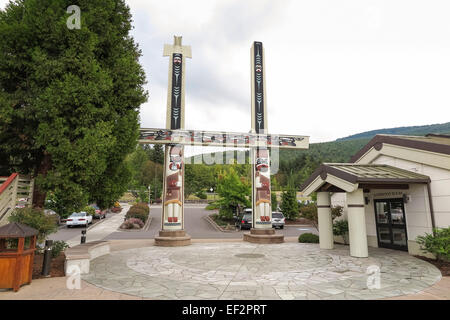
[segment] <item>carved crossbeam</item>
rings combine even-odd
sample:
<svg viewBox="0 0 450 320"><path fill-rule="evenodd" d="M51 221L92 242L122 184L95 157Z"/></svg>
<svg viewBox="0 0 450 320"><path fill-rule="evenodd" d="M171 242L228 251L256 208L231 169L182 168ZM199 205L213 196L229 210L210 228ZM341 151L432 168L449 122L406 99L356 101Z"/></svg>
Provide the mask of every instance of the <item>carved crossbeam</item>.
<svg viewBox="0 0 450 320"><path fill-rule="evenodd" d="M254 148L258 147L273 148L308 149L309 145L309 137L305 136L270 134L245 133L206 131L184 130L176 130L152 128L140 128L139 144L176 144L198 146L240 147L245 148Z"/></svg>

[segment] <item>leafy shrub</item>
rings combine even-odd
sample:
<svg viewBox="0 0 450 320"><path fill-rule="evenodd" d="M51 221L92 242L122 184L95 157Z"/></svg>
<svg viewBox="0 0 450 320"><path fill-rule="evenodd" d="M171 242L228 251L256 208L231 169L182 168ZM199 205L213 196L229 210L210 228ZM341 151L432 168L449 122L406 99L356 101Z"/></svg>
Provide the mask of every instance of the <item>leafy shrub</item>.
<svg viewBox="0 0 450 320"><path fill-rule="evenodd" d="M435 255L437 260L446 261L450 261L450 227L439 229L434 229L434 234L429 234L427 233L423 236L419 236L415 239L420 246L421 244L421 249L425 252L431 253Z"/></svg>
<svg viewBox="0 0 450 320"><path fill-rule="evenodd" d="M315 234L309 233L303 233L305 234L301 234L298 239L298 242L303 243L319 243L319 236Z"/></svg>
<svg viewBox="0 0 450 320"><path fill-rule="evenodd" d="M207 195L205 191L203 190L201 190L195 193L195 194L198 198L203 199L207 199Z"/></svg>
<svg viewBox="0 0 450 320"><path fill-rule="evenodd" d="M338 220L333 223L333 234L337 236L342 236L343 240L344 240L344 244L346 244L348 243L347 238L348 230L349 232L348 225L348 221L346 220Z"/></svg>
<svg viewBox="0 0 450 320"><path fill-rule="evenodd" d="M136 204L132 207L139 208L144 209L148 214L150 211L150 209L147 203L143 202L141 202Z"/></svg>
<svg viewBox="0 0 450 320"><path fill-rule="evenodd" d="M90 206L88 206L84 207L81 211L83 211L87 213L89 215L94 216L95 214L95 210L94 208Z"/></svg>
<svg viewBox="0 0 450 320"><path fill-rule="evenodd" d="M35 229L39 231L37 238L38 243L42 243L46 238L50 234L56 232L58 227L53 217L45 214L42 209L26 208L21 208L19 209L15 209L8 219L10 223L11 222L15 222L24 224Z"/></svg>
<svg viewBox="0 0 450 320"><path fill-rule="evenodd" d="M61 252L62 252L67 248L70 246L64 241L54 241L51 250L51 254L52 258L55 258L59 256Z"/></svg>
<svg viewBox="0 0 450 320"><path fill-rule="evenodd" d="M124 221L120 227L122 229L139 229L143 228L144 224L144 223L141 219L135 218L130 218L125 221Z"/></svg>
<svg viewBox="0 0 450 320"><path fill-rule="evenodd" d="M128 211L126 215L126 219L133 218L137 218L141 220L145 223L147 221L149 214L149 212L142 208L136 206L132 206Z"/></svg>

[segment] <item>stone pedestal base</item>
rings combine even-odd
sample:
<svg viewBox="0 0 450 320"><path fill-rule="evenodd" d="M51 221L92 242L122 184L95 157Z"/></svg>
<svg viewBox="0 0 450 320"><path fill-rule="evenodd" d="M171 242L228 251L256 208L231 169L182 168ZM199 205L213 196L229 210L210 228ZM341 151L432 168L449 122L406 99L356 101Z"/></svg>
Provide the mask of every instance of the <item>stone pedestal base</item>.
<svg viewBox="0 0 450 320"><path fill-rule="evenodd" d="M191 244L191 237L187 234L186 234L185 230L160 230L159 235L158 237L155 237L155 243L153 243L157 246L171 247L180 246L186 246Z"/></svg>
<svg viewBox="0 0 450 320"><path fill-rule="evenodd" d="M249 233L245 233L244 236L244 241L247 241L253 243L264 244L283 243L284 241L284 235L280 235L275 233L275 229L271 228L272 229L258 229L252 228Z"/></svg>

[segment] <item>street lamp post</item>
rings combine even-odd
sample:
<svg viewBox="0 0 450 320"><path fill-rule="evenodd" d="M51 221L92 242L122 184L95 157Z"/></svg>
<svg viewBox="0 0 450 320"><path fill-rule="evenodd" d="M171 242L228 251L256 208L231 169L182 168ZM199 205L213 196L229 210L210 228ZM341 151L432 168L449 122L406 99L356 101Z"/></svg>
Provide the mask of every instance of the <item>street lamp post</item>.
<svg viewBox="0 0 450 320"><path fill-rule="evenodd" d="M151 204L151 187L149 184L148 188L149 194L149 208Z"/></svg>

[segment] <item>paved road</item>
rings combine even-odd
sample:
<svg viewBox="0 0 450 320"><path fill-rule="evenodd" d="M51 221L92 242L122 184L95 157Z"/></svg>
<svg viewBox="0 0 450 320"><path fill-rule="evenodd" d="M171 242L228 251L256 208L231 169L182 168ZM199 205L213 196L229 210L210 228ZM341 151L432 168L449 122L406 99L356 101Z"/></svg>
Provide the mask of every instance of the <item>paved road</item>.
<svg viewBox="0 0 450 320"><path fill-rule="evenodd" d="M248 230L244 230L237 232L222 232L218 231L208 222L203 217L213 212L211 211L205 210L205 205L185 205L185 228L187 233L194 239L205 239L228 238L243 238L243 232L249 232ZM152 206L150 214L152 217L152 221L148 231L136 232L115 232L106 237L105 240L116 239L151 239L158 235L159 231L161 228L161 206ZM290 237L299 235L308 232L317 233L316 228L289 226L282 230L277 230L277 233L281 233Z"/></svg>

